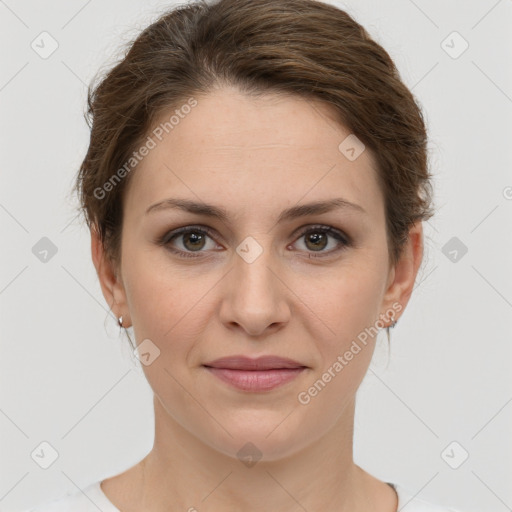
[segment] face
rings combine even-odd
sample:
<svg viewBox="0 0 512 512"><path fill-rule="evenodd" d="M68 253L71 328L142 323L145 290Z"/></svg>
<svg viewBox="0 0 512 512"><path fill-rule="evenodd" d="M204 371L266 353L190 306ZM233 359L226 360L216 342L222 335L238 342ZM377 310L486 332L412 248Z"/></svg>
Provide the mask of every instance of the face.
<svg viewBox="0 0 512 512"><path fill-rule="evenodd" d="M375 163L368 149L352 160L338 148L350 132L335 122L326 105L288 96L250 97L227 87L197 99L197 105L146 155L134 172L125 199L120 266L116 278L107 266L101 247L93 236L93 255L107 302L115 302L114 312L133 328L137 344L146 343L152 362L142 368L166 417L159 420L177 425L215 450L234 457L249 440L270 460L292 454L351 420L347 413L373 354L376 330L390 323L390 311L397 317L409 299L420 258L421 229L414 229L413 243L398 266L390 266L385 226L384 199L377 183ZM304 368L298 371L275 371L276 379L283 375L294 377L274 388L241 389L228 383L204 365L217 359L234 355L252 358L269 355L292 359ZM224 218L210 214L223 211Z"/></svg>

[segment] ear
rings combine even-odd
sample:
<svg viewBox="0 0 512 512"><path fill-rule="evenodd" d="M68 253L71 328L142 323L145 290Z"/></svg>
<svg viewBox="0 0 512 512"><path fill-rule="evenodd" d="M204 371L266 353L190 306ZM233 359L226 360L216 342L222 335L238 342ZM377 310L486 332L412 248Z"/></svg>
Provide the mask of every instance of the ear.
<svg viewBox="0 0 512 512"><path fill-rule="evenodd" d="M402 307L396 311L402 311L406 306L411 296L414 286L417 274L423 258L423 229L422 222L420 221L413 225L409 232L407 241L403 248L403 250L399 260L390 270L387 286L383 301L383 306L389 311L393 304L398 303ZM395 316L395 321L399 318Z"/></svg>
<svg viewBox="0 0 512 512"><path fill-rule="evenodd" d="M97 273L104 298L114 314L116 318L123 317L123 326L128 327L130 322L125 290L121 279L119 270L107 255L105 251L97 230L94 225L91 229L91 253L93 262Z"/></svg>

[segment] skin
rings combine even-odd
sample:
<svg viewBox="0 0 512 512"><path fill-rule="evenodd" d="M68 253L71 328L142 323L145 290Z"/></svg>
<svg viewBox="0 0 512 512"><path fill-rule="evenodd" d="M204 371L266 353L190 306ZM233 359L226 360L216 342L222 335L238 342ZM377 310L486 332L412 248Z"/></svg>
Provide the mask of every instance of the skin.
<svg viewBox="0 0 512 512"><path fill-rule="evenodd" d="M398 500L393 489L354 464L352 452L355 394L371 362L376 336L306 405L300 404L296 396L313 385L362 332L381 318L389 326L389 311L398 303L402 313L409 300L422 257L423 239L421 222L413 226L399 263L390 264L385 227L384 199L376 179L375 162L368 148L352 162L337 147L351 133L336 122L328 106L295 96L250 97L227 85L205 96L196 96L199 104L141 161L126 192L120 263L112 265L92 229L92 255L106 301L126 328L132 325L137 344L149 338L161 354L143 370L154 393L155 439L151 452L130 470L102 481L103 492L122 512L184 510L253 512L311 510L396 512ZM201 365L209 361L236 353L254 357L270 354L293 358L309 368L289 383L269 391L254 393L237 390L219 380ZM224 207L230 216L227 222L175 209L159 210L145 214L147 207L172 196ZM286 208L340 196L365 210L339 209L278 223L278 215ZM180 235L163 247L154 241L177 227L197 225L211 227L213 234L195 245ZM301 232L317 224L331 226L350 236L354 243L334 252L339 243L331 235L315 246ZM247 236L253 237L264 252L250 264L235 251ZM256 464L249 468L239 460L236 453L249 441L263 454ZM196 256L184 259L170 252L169 246Z"/></svg>

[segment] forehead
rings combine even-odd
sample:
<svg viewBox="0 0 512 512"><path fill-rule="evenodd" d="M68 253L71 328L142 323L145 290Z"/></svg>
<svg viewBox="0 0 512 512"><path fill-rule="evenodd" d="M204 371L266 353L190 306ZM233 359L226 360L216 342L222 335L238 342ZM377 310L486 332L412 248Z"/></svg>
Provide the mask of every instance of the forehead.
<svg viewBox="0 0 512 512"><path fill-rule="evenodd" d="M193 108L185 109L169 123L170 118L180 107L168 110L155 125L164 134L157 138L153 128L149 135L156 144L141 161L134 172L126 198L129 207L127 211L140 216L150 204L169 197L179 196L219 204L235 211L247 210L260 204L268 210L270 204L284 207L297 203L303 198L307 202L338 196L359 204L370 214L382 214L383 201L377 183L374 157L368 149L364 151L353 161L342 152L344 142L352 133L336 121L332 110L325 104L296 96L271 95L255 97L244 94L233 88L223 88L207 95L194 97L198 103Z"/></svg>

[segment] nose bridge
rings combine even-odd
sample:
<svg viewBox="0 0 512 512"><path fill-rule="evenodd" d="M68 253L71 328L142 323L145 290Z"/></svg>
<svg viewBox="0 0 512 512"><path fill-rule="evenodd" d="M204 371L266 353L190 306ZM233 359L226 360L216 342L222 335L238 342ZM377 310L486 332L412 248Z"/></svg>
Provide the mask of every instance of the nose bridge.
<svg viewBox="0 0 512 512"><path fill-rule="evenodd" d="M258 241L253 236L248 236L236 247L236 252L238 257L235 261L234 277L237 284L236 288L243 293L247 293L257 299L267 302L272 298L274 298L276 277L274 269L275 265L272 248L270 244L271 237L266 237L264 241L262 236ZM246 287L246 291L239 288Z"/></svg>
<svg viewBox="0 0 512 512"><path fill-rule="evenodd" d="M288 309L286 305L286 295L282 284L276 276L277 272L276 263L270 243L271 237L263 237L259 241L249 235L237 246L233 269L230 273L229 291L223 306L223 319L229 323L236 323L252 334L258 334L264 331L270 325L276 325L286 321L288 317Z"/></svg>

